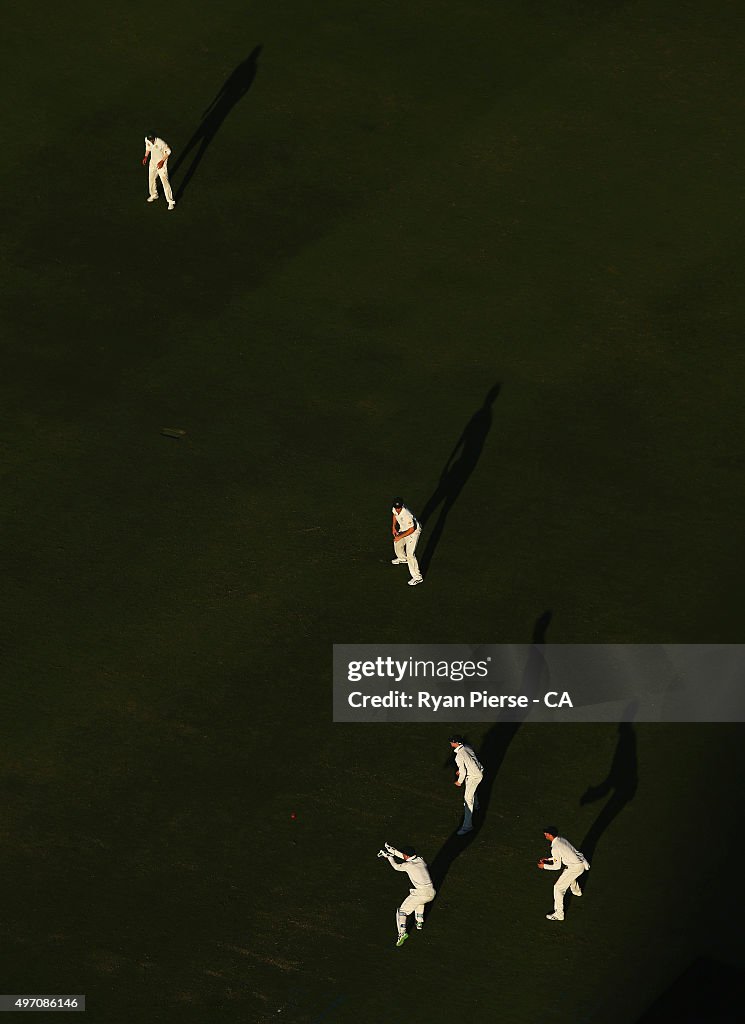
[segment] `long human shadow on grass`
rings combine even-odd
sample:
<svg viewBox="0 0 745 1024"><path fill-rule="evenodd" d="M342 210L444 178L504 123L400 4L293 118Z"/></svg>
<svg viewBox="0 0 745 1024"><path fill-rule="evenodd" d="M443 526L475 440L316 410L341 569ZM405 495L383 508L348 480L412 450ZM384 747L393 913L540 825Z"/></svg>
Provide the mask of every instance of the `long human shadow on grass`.
<svg viewBox="0 0 745 1024"><path fill-rule="evenodd" d="M256 76L258 58L263 48L259 44L245 60L240 63L230 75L203 114L201 122L178 157L171 170L171 176L175 175L193 149L199 144L199 148L186 172L182 182L178 185L176 195L177 200L181 198L210 145L226 118L251 87Z"/></svg>
<svg viewBox="0 0 745 1024"><path fill-rule="evenodd" d="M520 693L529 698L529 708L504 711L496 723L488 732L477 753L484 768L484 778L478 789L479 810L474 814L474 830L465 836L457 836L457 829L449 836L430 864L430 872L435 888L440 890L453 862L475 840L488 816L496 779L511 743L530 711L532 697L542 692L548 677L548 668L542 649L546 641L546 634L552 618L552 612L547 610L536 621L525 667L522 676ZM452 759L448 757L448 763L452 768Z"/></svg>
<svg viewBox="0 0 745 1024"><path fill-rule="evenodd" d="M638 769L636 737L632 721L638 708L637 702L633 701L628 705L623 714L624 721L618 725L618 740L608 774L605 779L596 785L589 786L580 799L581 806L608 798L583 840L580 848L591 864L600 839L609 826L635 796L638 784ZM583 887L586 888L591 872L584 877Z"/></svg>
<svg viewBox="0 0 745 1024"><path fill-rule="evenodd" d="M437 487L421 511L419 520L424 527L439 506L440 511L434 527L430 533L420 562L423 574L427 572L445 527L448 515L479 461L486 439L492 424L492 406L501 391L501 384L497 383L488 392L482 405L471 418L458 439L441 473Z"/></svg>

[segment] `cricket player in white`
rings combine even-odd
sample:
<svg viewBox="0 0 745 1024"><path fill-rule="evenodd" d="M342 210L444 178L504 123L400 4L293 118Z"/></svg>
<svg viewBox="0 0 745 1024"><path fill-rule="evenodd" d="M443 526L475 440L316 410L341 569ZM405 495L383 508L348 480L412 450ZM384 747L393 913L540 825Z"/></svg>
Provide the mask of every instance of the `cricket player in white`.
<svg viewBox="0 0 745 1024"><path fill-rule="evenodd" d="M473 830L473 812L479 808L477 793L477 789L483 778L484 770L472 747L465 744L462 735L452 735L449 741L454 753L454 757L457 770L455 784L459 787L464 787L464 817L463 824L456 834L462 836Z"/></svg>
<svg viewBox="0 0 745 1024"><path fill-rule="evenodd" d="M554 886L554 913L545 915L549 921L564 921L564 897L568 888L577 897L583 895L577 880L583 872L590 869L590 864L581 852L576 850L567 839L560 837L555 827L551 826L544 830L544 837L551 842L551 857L538 859L538 869L556 871L564 869Z"/></svg>
<svg viewBox="0 0 745 1024"><path fill-rule="evenodd" d="M420 857L412 847L406 847L400 851L386 842L383 849L379 851L377 856L386 858L394 870L407 872L412 884L409 895L398 908L396 916L397 932L397 947L401 947L408 937L406 926L408 914L415 912L416 930L422 930L424 921L424 906L433 900L436 894L426 862ZM398 863L395 858L403 863Z"/></svg>
<svg viewBox="0 0 745 1024"><path fill-rule="evenodd" d="M162 139L153 135L145 136L145 154L142 161L143 167L150 157L149 174L149 195L147 202L152 203L159 198L157 188L157 178L160 178L165 196L168 202L168 211L173 210L176 204L169 181L167 166L168 158L171 154L171 150L167 143Z"/></svg>
<svg viewBox="0 0 745 1024"><path fill-rule="evenodd" d="M411 511L406 507L401 498L394 498L392 512L392 533L394 540L394 557L392 564L408 564L411 577L409 585L414 586L424 581L415 555L415 551L421 532L421 526Z"/></svg>

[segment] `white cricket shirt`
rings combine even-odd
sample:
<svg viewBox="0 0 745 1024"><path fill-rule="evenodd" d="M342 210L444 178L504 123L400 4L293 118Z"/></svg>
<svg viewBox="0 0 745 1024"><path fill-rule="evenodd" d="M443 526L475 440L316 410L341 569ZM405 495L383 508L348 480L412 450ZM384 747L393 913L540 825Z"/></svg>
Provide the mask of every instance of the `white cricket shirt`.
<svg viewBox="0 0 745 1024"><path fill-rule="evenodd" d="M571 867L582 864L588 870L590 866L583 854L575 849L564 837L555 837L551 844L551 852L553 863L545 865L549 870L559 870L562 866Z"/></svg>
<svg viewBox="0 0 745 1024"><path fill-rule="evenodd" d="M454 749L454 757L458 772L458 781L462 783L469 777L483 778L483 767L479 761L473 749L465 744L462 744Z"/></svg>
<svg viewBox="0 0 745 1024"><path fill-rule="evenodd" d="M146 152L151 152L151 160L155 160L156 165L162 160L166 159L171 155L171 150L167 143L162 138L156 137L153 143L146 136L145 141L145 146Z"/></svg>
<svg viewBox="0 0 745 1024"><path fill-rule="evenodd" d="M399 864L389 857L389 861L394 869L400 871L404 871L408 874L413 887L418 889L421 888L431 888L433 885L426 862L419 856L417 855Z"/></svg>
<svg viewBox="0 0 745 1024"><path fill-rule="evenodd" d="M392 507L392 512L396 519L398 526L398 532L403 533L417 525L415 518L410 510L405 506L398 511Z"/></svg>

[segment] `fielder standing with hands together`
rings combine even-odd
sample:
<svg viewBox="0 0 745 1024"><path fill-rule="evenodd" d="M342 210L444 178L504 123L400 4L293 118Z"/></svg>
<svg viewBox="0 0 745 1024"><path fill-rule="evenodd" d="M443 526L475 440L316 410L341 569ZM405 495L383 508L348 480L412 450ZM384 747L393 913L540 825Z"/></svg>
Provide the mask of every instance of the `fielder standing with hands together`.
<svg viewBox="0 0 745 1024"><path fill-rule="evenodd" d="M411 577L408 586L415 586L424 581L415 555L415 551L421 532L421 526L411 511L405 505L401 498L394 498L392 510L392 532L394 543L394 557L392 564L408 564Z"/></svg>

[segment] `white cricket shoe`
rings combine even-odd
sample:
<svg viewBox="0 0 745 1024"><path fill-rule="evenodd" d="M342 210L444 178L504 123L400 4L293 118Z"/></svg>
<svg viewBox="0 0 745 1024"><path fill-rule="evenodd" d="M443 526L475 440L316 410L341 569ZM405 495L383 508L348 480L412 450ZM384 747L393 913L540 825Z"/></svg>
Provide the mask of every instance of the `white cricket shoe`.
<svg viewBox="0 0 745 1024"><path fill-rule="evenodd" d="M417 577L419 578L412 578L408 583L409 586L415 586L423 582L423 578L421 577Z"/></svg>
<svg viewBox="0 0 745 1024"><path fill-rule="evenodd" d="M169 202L167 210L171 211L175 208L176 204L175 201Z"/></svg>
<svg viewBox="0 0 745 1024"><path fill-rule="evenodd" d="M581 889L570 888L570 892L576 897L580 897L583 895Z"/></svg>
<svg viewBox="0 0 745 1024"><path fill-rule="evenodd" d="M405 564L407 563L407 559L402 559L396 558L391 561L392 566L393 565L401 564Z"/></svg>
<svg viewBox="0 0 745 1024"><path fill-rule="evenodd" d="M159 197L157 196L152 196L148 197L147 202L150 203L157 201Z"/></svg>
<svg viewBox="0 0 745 1024"><path fill-rule="evenodd" d="M552 921L563 921L564 919L563 915L559 915L555 913L550 914L546 915L546 919Z"/></svg>

